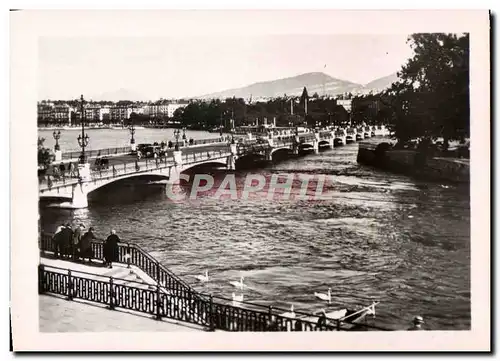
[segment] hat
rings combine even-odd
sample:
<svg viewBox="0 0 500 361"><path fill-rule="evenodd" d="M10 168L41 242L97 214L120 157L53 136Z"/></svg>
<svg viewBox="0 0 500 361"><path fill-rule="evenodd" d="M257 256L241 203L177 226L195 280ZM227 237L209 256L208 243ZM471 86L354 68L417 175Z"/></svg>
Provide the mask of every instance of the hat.
<svg viewBox="0 0 500 361"><path fill-rule="evenodd" d="M423 318L420 316L415 316L413 320L413 323L418 324L423 324L424 322Z"/></svg>
<svg viewBox="0 0 500 361"><path fill-rule="evenodd" d="M82 222L79 226L83 228L85 228L85 226Z"/></svg>

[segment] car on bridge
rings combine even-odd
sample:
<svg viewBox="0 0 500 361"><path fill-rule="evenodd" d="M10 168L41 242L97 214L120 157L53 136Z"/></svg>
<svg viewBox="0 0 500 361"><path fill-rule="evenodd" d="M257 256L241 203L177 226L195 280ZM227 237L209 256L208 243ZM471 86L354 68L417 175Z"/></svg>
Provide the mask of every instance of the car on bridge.
<svg viewBox="0 0 500 361"><path fill-rule="evenodd" d="M157 145L147 144L139 144L137 148L138 156L141 158L153 158L155 157L155 153L161 157L166 155L165 151L163 150L161 146Z"/></svg>

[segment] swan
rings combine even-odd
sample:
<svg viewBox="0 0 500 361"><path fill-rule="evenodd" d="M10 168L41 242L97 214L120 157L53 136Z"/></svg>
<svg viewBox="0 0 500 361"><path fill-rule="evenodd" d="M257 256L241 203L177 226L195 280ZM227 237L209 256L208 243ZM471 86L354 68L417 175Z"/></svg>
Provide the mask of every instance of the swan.
<svg viewBox="0 0 500 361"><path fill-rule="evenodd" d="M234 293L232 293L233 306L234 305L236 305L243 301L244 297L244 295L242 294L238 296Z"/></svg>
<svg viewBox="0 0 500 361"><path fill-rule="evenodd" d="M331 288L329 288L327 294L315 292L314 295L316 297L321 300L326 301L329 303L331 303Z"/></svg>
<svg viewBox="0 0 500 361"><path fill-rule="evenodd" d="M203 282L207 282L209 280L208 271L205 271L205 275L199 275L195 276L199 281Z"/></svg>
<svg viewBox="0 0 500 361"><path fill-rule="evenodd" d="M281 314L281 316L289 318L295 318L296 316L295 311L294 313L294 308L293 304L292 304L289 312L284 312L286 313Z"/></svg>
<svg viewBox="0 0 500 361"><path fill-rule="evenodd" d="M242 289L245 287L244 282L243 284L244 279L243 275L240 279L240 281L232 281L229 283L235 287Z"/></svg>

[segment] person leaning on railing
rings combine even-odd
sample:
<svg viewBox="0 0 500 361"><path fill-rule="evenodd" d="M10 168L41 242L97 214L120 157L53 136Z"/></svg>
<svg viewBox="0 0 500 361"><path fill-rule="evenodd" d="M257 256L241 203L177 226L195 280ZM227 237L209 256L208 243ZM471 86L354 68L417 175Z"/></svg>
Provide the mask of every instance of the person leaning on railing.
<svg viewBox="0 0 500 361"><path fill-rule="evenodd" d="M86 227L82 224L81 224L77 226L73 232L73 258L75 261L78 260L78 254L81 250L81 242L83 229Z"/></svg>
<svg viewBox="0 0 500 361"><path fill-rule="evenodd" d="M110 234L105 241L103 249L104 252L105 264L108 268L112 268L112 263L118 261L118 243L120 242L120 238L116 235L116 230L112 229Z"/></svg>
<svg viewBox="0 0 500 361"><path fill-rule="evenodd" d="M82 236L80 243L80 255L83 261L87 258L89 259L89 263L92 263L92 259L93 255L91 242L97 239L93 233L94 229L93 227L90 227L88 231Z"/></svg>

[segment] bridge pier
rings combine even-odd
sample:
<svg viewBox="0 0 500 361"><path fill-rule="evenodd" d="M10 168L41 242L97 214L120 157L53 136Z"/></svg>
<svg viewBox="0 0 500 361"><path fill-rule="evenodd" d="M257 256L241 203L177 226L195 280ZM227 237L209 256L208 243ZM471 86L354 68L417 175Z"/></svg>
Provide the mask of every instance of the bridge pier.
<svg viewBox="0 0 500 361"><path fill-rule="evenodd" d="M178 150L173 152L174 166L170 167L169 170L169 178L167 182L167 183L172 184L176 182L180 179L180 175L182 171L183 160L182 157L182 150Z"/></svg>
<svg viewBox="0 0 500 361"><path fill-rule="evenodd" d="M294 155L298 155L299 153L300 140L299 135L295 135L295 136L293 144L293 153Z"/></svg>
<svg viewBox="0 0 500 361"><path fill-rule="evenodd" d="M228 170L235 170L236 166L237 154L237 145L231 143L230 146L230 150L231 154L227 157L227 165L226 165Z"/></svg>
<svg viewBox="0 0 500 361"><path fill-rule="evenodd" d="M81 180L86 181L91 181L92 179L91 180L90 164L88 163L79 163L78 166L78 173Z"/></svg>
<svg viewBox="0 0 500 361"><path fill-rule="evenodd" d="M71 208L76 208L74 209L83 208L87 208L88 206L88 196L87 198L88 193L87 189L88 185L85 183L77 183L72 189L72 195Z"/></svg>
<svg viewBox="0 0 500 361"><path fill-rule="evenodd" d="M62 152L61 150L58 150L54 151L55 156L55 160L53 161L58 162L62 161Z"/></svg>

